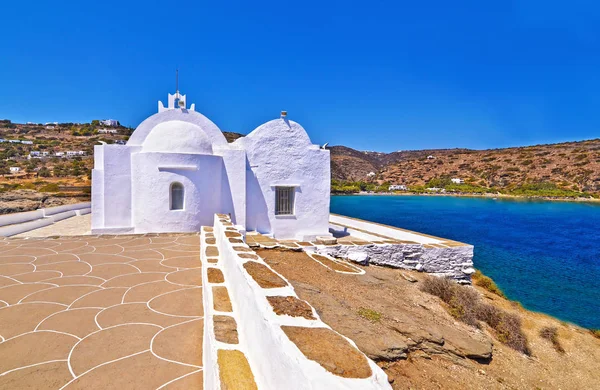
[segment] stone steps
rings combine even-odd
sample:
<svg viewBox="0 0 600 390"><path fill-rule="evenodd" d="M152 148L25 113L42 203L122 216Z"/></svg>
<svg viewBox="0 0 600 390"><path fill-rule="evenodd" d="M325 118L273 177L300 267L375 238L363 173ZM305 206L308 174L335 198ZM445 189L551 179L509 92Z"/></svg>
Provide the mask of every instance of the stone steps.
<svg viewBox="0 0 600 390"><path fill-rule="evenodd" d="M221 388L298 389L390 389L387 377L379 367L358 350L352 341L334 331L322 321L309 303L299 299L290 283L281 275L276 272L245 243L242 235L233 225L228 216L216 214L214 228L202 228L202 256L205 261L205 295L208 299L205 303L205 388L214 388L215 381L220 381Z"/></svg>

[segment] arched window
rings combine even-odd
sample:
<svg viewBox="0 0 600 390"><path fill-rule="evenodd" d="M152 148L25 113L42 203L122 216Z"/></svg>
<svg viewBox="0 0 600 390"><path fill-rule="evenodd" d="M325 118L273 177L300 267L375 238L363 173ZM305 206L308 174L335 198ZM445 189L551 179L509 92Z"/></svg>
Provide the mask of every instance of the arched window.
<svg viewBox="0 0 600 390"><path fill-rule="evenodd" d="M170 194L170 210L183 210L184 206L184 188L182 184L177 182L171 183Z"/></svg>

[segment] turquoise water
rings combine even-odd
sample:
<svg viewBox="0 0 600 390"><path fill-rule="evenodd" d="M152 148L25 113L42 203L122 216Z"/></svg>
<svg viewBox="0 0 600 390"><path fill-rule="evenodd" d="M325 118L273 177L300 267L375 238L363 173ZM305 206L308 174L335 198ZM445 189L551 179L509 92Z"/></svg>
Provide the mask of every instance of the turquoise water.
<svg viewBox="0 0 600 390"><path fill-rule="evenodd" d="M584 203L475 198L410 196L331 196L331 212L337 213L465 242L475 246L474 259L475 266L485 274L493 278L509 298L520 302L528 309L542 312L590 328L600 328L600 205Z"/></svg>

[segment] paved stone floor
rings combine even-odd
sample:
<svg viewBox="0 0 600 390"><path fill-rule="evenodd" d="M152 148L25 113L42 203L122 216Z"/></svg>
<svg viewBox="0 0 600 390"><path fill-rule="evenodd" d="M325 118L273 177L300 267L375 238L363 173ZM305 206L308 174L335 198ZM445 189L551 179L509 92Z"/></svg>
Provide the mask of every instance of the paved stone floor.
<svg viewBox="0 0 600 390"><path fill-rule="evenodd" d="M55 239L0 239L0 389L125 388L202 388L202 350L203 316L199 235L148 235L140 236L67 237Z"/></svg>

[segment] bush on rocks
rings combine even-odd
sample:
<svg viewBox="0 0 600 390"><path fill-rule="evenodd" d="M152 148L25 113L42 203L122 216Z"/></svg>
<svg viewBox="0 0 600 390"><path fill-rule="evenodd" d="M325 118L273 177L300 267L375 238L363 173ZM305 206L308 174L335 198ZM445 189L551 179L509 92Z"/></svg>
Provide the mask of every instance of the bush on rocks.
<svg viewBox="0 0 600 390"><path fill-rule="evenodd" d="M527 339L521 328L521 319L516 315L505 311L489 304L482 303L476 290L470 288L465 286L461 286L447 278L427 277L423 282L421 286L421 290L427 293L437 296L448 305L448 310L451 315L461 321L472 326L478 327L481 321L486 323L493 329L497 339L501 342L514 349L528 355L531 353L528 344Z"/></svg>

